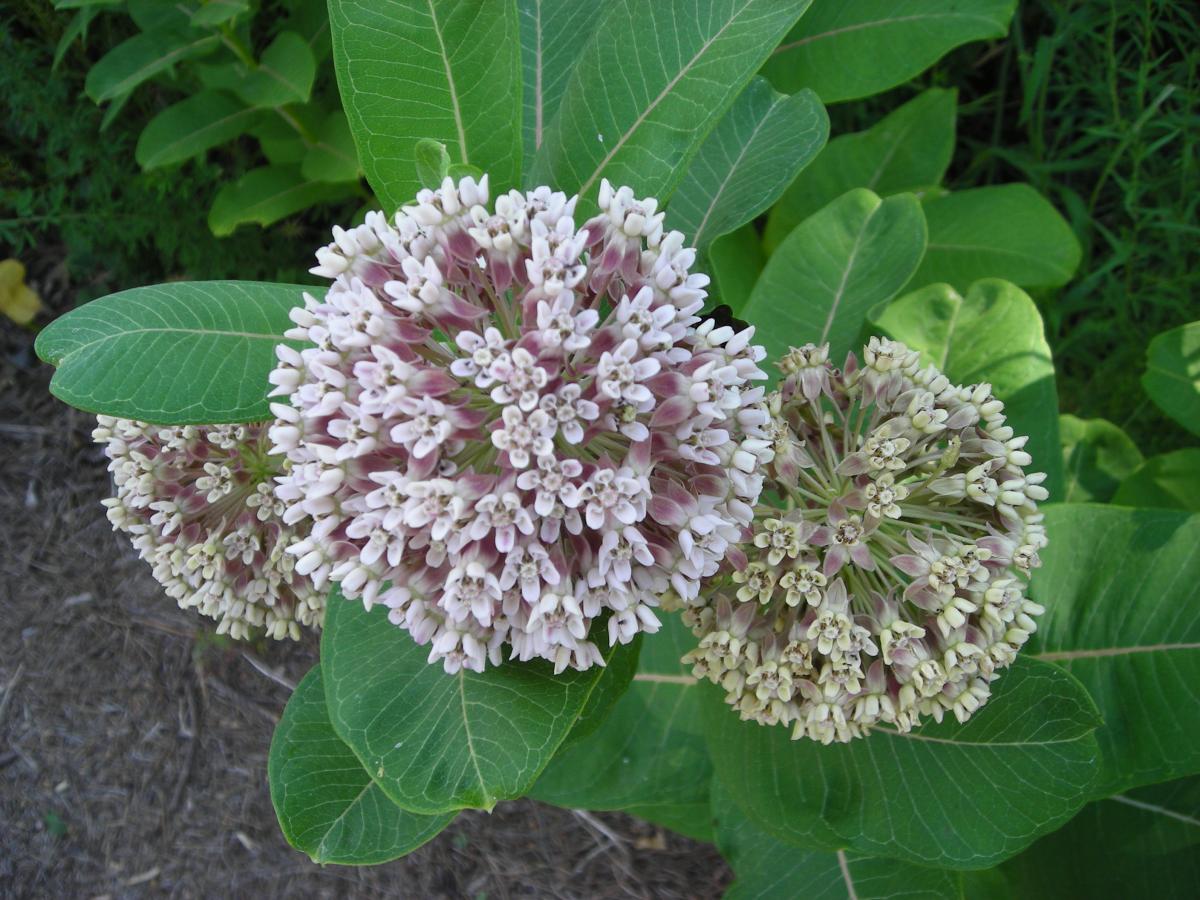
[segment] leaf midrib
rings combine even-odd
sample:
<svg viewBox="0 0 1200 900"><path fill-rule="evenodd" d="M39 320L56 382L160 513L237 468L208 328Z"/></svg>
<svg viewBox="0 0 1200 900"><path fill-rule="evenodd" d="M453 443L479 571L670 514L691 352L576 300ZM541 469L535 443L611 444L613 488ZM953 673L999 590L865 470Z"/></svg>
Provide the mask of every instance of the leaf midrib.
<svg viewBox="0 0 1200 900"><path fill-rule="evenodd" d="M1200 650L1200 643L1170 643L1153 645L1138 645L1122 647L1093 648L1070 651L1051 651L1038 654L1034 658L1045 661L1069 661L1078 659L1112 657L1142 653L1167 652L1185 650Z"/></svg>
<svg viewBox="0 0 1200 900"><path fill-rule="evenodd" d="M701 242L701 236L713 211L717 206L724 192L737 172L740 165L757 136L777 109L780 103L786 102L786 97L772 102L765 115L756 125L742 146L740 151L730 167L726 175L714 193L693 237L693 243L699 246Z"/></svg>
<svg viewBox="0 0 1200 900"><path fill-rule="evenodd" d="M653 110L671 93L675 86L691 69L717 39L750 7L752 0L746 0L745 4L730 16L717 32L707 39L696 53L667 84L660 93L642 112L631 126L617 141L613 147L599 163L589 178L582 184L577 193L581 196L585 194L611 160L629 140Z"/></svg>
<svg viewBox="0 0 1200 900"><path fill-rule="evenodd" d="M287 341L286 335L192 328L163 328L143 328L113 332L91 341L77 345L63 354L59 360L63 361L98 344L141 334L154 333L189 334L218 337L235 337L260 340Z"/></svg>
<svg viewBox="0 0 1200 900"><path fill-rule="evenodd" d="M905 16L861 22L808 36L788 44L782 44L770 54L774 56L810 43L861 30L917 21L945 19L957 19L982 22L995 26L995 21L984 16L961 13L945 12L945 13Z"/></svg>
<svg viewBox="0 0 1200 900"><path fill-rule="evenodd" d="M494 805L495 799L491 797L482 774L476 752L468 714L465 693L465 675L461 669L458 675L460 700L464 731L467 741L467 746L469 757L475 770L477 781L481 789L484 808L489 809Z"/></svg>
<svg viewBox="0 0 1200 900"><path fill-rule="evenodd" d="M142 77L147 70L156 70L170 65L184 54L209 41L215 41L216 37L212 35L207 35L169 51L145 64L114 85L97 98L98 102L114 99L133 90L146 80L148 76ZM124 86L131 82L131 87Z"/></svg>
<svg viewBox="0 0 1200 900"><path fill-rule="evenodd" d="M1200 827L1200 819L1195 818L1160 805L1149 803L1118 794L1107 798L1106 799L1177 820L1188 825Z"/></svg>
<svg viewBox="0 0 1200 900"><path fill-rule="evenodd" d="M329 861L329 854L327 842L335 827L339 826L348 813L359 804L367 793L376 783L367 776L367 782L357 796L349 802L340 814L328 823L317 849L320 858L316 858L317 863Z"/></svg>
<svg viewBox="0 0 1200 900"><path fill-rule="evenodd" d="M208 123L190 132L181 134L179 138L166 144L143 164L147 168L154 168L168 164L159 161L165 157L172 160L177 159L171 153L176 147L194 142L198 136L202 136L211 131L236 120L240 117L253 118L259 114L259 110L250 107L246 107Z"/></svg>
<svg viewBox="0 0 1200 900"><path fill-rule="evenodd" d="M871 210L863 221L862 226L856 236L838 286L818 343L826 342L836 316L837 311L844 296L849 277L857 258L863 238L869 227L871 221L884 204L880 202Z"/></svg>
<svg viewBox="0 0 1200 900"><path fill-rule="evenodd" d="M433 0L427 0L427 6L431 19L432 27L438 42L439 51L443 64L449 90L452 110L459 139L459 147L461 162L465 165L469 164L467 142L458 94L441 28L434 5Z"/></svg>

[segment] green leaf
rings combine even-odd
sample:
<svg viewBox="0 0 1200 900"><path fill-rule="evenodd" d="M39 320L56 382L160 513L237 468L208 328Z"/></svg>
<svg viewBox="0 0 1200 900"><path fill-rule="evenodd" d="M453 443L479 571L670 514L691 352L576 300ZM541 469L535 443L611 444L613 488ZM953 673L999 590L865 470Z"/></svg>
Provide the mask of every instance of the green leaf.
<svg viewBox="0 0 1200 900"><path fill-rule="evenodd" d="M756 338L766 346L769 359L779 359L789 347L829 341L832 359L840 361L851 348L869 309L892 298L907 282L918 265L925 247L926 232L920 204L910 195L901 195L883 200L869 190L859 189L846 193L798 225L769 260L744 309L743 317L757 326Z"/></svg>
<svg viewBox="0 0 1200 900"><path fill-rule="evenodd" d="M1005 36L1017 0L821 0L788 34L762 70L781 91L790 93L804 87L814 89L826 104L876 94L916 76L954 48L968 42Z"/></svg>
<svg viewBox="0 0 1200 900"><path fill-rule="evenodd" d="M56 45L51 68L52 73L56 72L66 53L75 42L81 37L86 41L87 34L90 24L101 9L94 7L86 7L79 10L64 29Z"/></svg>
<svg viewBox="0 0 1200 900"><path fill-rule="evenodd" d="M1153 457L1147 460L1121 482L1112 500L1115 505L1175 509L1191 512L1200 512L1200 448L1187 448Z"/></svg>
<svg viewBox="0 0 1200 900"><path fill-rule="evenodd" d="M1156 336L1149 345L1146 370L1142 377L1142 386L1157 406L1193 434L1200 435L1200 322L1193 322Z"/></svg>
<svg viewBox="0 0 1200 900"><path fill-rule="evenodd" d="M394 860L416 849L444 829L454 817L454 813L428 817L404 811L392 803L364 769L349 747L336 735L329 721L320 666L316 666L304 677L289 700L272 739L267 768L271 797L282 830L288 842L319 864L370 865Z"/></svg>
<svg viewBox="0 0 1200 900"><path fill-rule="evenodd" d="M721 689L706 684L702 700L709 749L718 779L757 825L780 839L808 848L844 849L863 854L897 857L925 865L956 868L984 868L1018 852L1037 837L1058 828L1080 808L1095 774L1097 747L1092 732L1099 722L1095 707L1080 684L1056 666L1021 658L993 684L993 697L963 725L949 717L940 724L931 721L906 735L877 726L873 735L842 745L823 746L810 740L791 741L789 729L744 722L723 702Z"/></svg>
<svg viewBox="0 0 1200 900"><path fill-rule="evenodd" d="M744 815L727 791L714 781L713 800L717 847L735 873L735 880L724 895L725 900L790 900L813 897L853 900L888 900L900 896L914 900L938 900L961 896L960 874L885 858L871 857L845 851L823 852L804 851L780 841L763 831Z"/></svg>
<svg viewBox="0 0 1200 900"><path fill-rule="evenodd" d="M440 142L427 139L423 139L417 142L414 152L414 161L418 178L423 185L440 185L448 173L451 163L451 159L445 145Z"/></svg>
<svg viewBox="0 0 1200 900"><path fill-rule="evenodd" d="M304 286L231 281L227 282L180 282L136 288L95 300L56 319L39 334L35 347L40 358L58 367L49 386L58 398L85 411L163 424L202 424L258 421L269 418L267 377L275 365L275 345L286 342L284 332L292 326L288 312L303 302Z"/></svg>
<svg viewBox="0 0 1200 900"><path fill-rule="evenodd" d="M949 164L954 148L956 91L931 88L897 108L866 131L839 136L830 141L812 163L799 174L771 210L764 237L768 252L773 252L797 224L849 190L862 186L882 196L918 191L940 182Z"/></svg>
<svg viewBox="0 0 1200 900"><path fill-rule="evenodd" d="M360 170L352 135L345 114L338 109L329 113L316 132L316 143L309 147L301 165L301 175L310 181L319 182L356 182L360 174Z"/></svg>
<svg viewBox="0 0 1200 900"><path fill-rule="evenodd" d="M331 720L336 730L391 799L405 809L432 815L462 808L491 809L497 801L525 795L578 719L603 670L566 671L556 677L547 661L508 662L479 673L464 671L448 676L439 665L427 663L428 649L415 644L405 631L387 622L387 610L379 606L367 613L360 601L349 601L336 594L329 600L321 656ZM607 660L616 652L633 652L628 647L603 651Z"/></svg>
<svg viewBox="0 0 1200 900"><path fill-rule="evenodd" d="M712 840L707 811L711 767L699 728L698 685L679 660L696 642L677 615L662 615L663 629L644 639L638 671L629 690L622 694L599 729L588 737L559 751L529 793L537 799L563 807L597 810L622 810L654 820L698 839Z"/></svg>
<svg viewBox="0 0 1200 900"><path fill-rule="evenodd" d="M963 297L947 285L932 285L899 298L871 318L879 329L922 353L924 362L936 364L952 381L962 384L991 382L994 395L1005 403L1008 422L1018 434L1029 436L1028 451L1034 458L1034 470L1047 472L1046 486L1055 500L1063 496L1062 450L1058 427L1058 405L1053 363L1036 305L1021 289L1000 280L984 280L972 285Z"/></svg>
<svg viewBox="0 0 1200 900"><path fill-rule="evenodd" d="M455 162L472 165L488 173L493 194L518 185L521 169L521 91L520 48L515 0L492 0L486 3L457 3L446 0L329 0L335 64L340 92L367 179L388 212L411 200L424 184L416 178L415 147L422 138L443 142Z"/></svg>
<svg viewBox="0 0 1200 900"><path fill-rule="evenodd" d="M273 165L249 170L235 182L225 185L218 193L209 212L208 223L214 235L221 237L231 234L241 224L256 223L264 227L316 204L350 196L353 192L353 186L313 182L305 178L295 166Z"/></svg>
<svg viewBox="0 0 1200 900"><path fill-rule="evenodd" d="M1060 415L1059 428L1062 442L1065 478L1065 487L1062 499L1067 502L1106 502L1111 499L1122 481L1143 462L1142 454L1129 436L1118 427L1103 419L1083 420L1070 415Z"/></svg>
<svg viewBox="0 0 1200 900"><path fill-rule="evenodd" d="M728 304L737 315L742 312L766 263L766 258L757 232L752 223L717 239L708 247L706 258L699 268L708 273L712 279L710 294L715 294L717 302Z"/></svg>
<svg viewBox="0 0 1200 900"><path fill-rule="evenodd" d="M296 32L284 31L278 35L263 53L257 68L251 71L234 89L247 104L258 107L275 107L293 103L306 103L310 96L316 72L316 64L310 45Z"/></svg>
<svg viewBox="0 0 1200 900"><path fill-rule="evenodd" d="M88 71L85 88L88 95L97 103L115 99L128 94L140 84L184 59L195 57L215 49L220 39L215 35L169 31L162 33L142 33L129 38L113 48Z"/></svg>
<svg viewBox="0 0 1200 900"><path fill-rule="evenodd" d="M203 90L169 107L156 115L140 134L136 150L136 160L143 168L148 170L183 161L235 138L249 130L262 115L259 111L246 108L242 103L223 93L209 90Z"/></svg>
<svg viewBox="0 0 1200 900"><path fill-rule="evenodd" d="M1084 683L1100 708L1105 723L1096 733L1102 754L1100 773L1091 796L1103 796L1134 786L1200 773L1200 604L1196 603L1196 586L1200 581L1200 517L1172 511L1080 504L1047 507L1044 521L1050 545L1041 552L1043 566L1033 575L1032 596L1047 608L1029 650L1066 668Z"/></svg>
<svg viewBox="0 0 1200 900"><path fill-rule="evenodd" d="M107 107L102 118L99 130L101 134L105 133L121 112L131 97L131 93L127 93L115 98Z"/></svg>
<svg viewBox="0 0 1200 900"><path fill-rule="evenodd" d="M1139 789L1089 805L1063 829L1038 841L1031 849L1002 866L1014 897L1053 898L1057 900L1093 900L1104 897L1167 900L1193 900L1200 892L1200 779L1192 778Z"/></svg>
<svg viewBox="0 0 1200 900"><path fill-rule="evenodd" d="M584 48L535 163L535 180L581 196L580 217L597 208L592 195L604 176L615 185L630 185L638 196L654 196L664 203L711 128L727 110L773 46L809 5L810 0L646 0L613 0Z"/></svg>
<svg viewBox="0 0 1200 900"><path fill-rule="evenodd" d="M560 754L567 748L589 738L605 723L616 704L628 691L638 667L643 637L639 632L629 646L618 653L614 653L581 711L574 725L559 749Z"/></svg>
<svg viewBox="0 0 1200 900"><path fill-rule="evenodd" d="M249 11L249 3L245 0L205 0L205 2L191 14L190 23L193 27L212 27L226 23Z"/></svg>
<svg viewBox="0 0 1200 900"><path fill-rule="evenodd" d="M195 7L195 2L183 2L169 3L162 0L126 0L125 6L130 17L142 32L188 29Z"/></svg>
<svg viewBox="0 0 1200 900"><path fill-rule="evenodd" d="M776 93L765 79L754 78L698 150L669 205L669 225L684 232L692 244L702 251L716 238L748 223L770 206L797 173L818 153L828 137L829 122L823 106L810 90L787 96Z"/></svg>
<svg viewBox="0 0 1200 900"><path fill-rule="evenodd" d="M328 6L326 0L290 0L287 4L288 16L284 24L286 28L300 34L308 43L319 65L332 55Z"/></svg>
<svg viewBox="0 0 1200 900"><path fill-rule="evenodd" d="M523 78L522 129L525 160L532 162L546 131L556 114L581 48L592 34L604 4L594 0L518 0L519 22Z"/></svg>
<svg viewBox="0 0 1200 900"><path fill-rule="evenodd" d="M210 63L206 62L195 62L190 65L190 71L195 74L197 78L204 87L216 90L232 92L248 77L250 69L239 60L232 58L218 57L218 61Z"/></svg>
<svg viewBox="0 0 1200 900"><path fill-rule="evenodd" d="M274 165L288 165L302 163L310 148L297 129L297 125L307 133L312 133L319 129L323 121L319 111L312 104L275 110L273 115L268 113L252 131L268 161Z"/></svg>
<svg viewBox="0 0 1200 900"><path fill-rule="evenodd" d="M926 255L912 282L914 287L944 281L961 290L981 278L1002 278L1024 287L1058 287L1070 280L1081 258L1081 249L1069 225L1047 200L1026 184L1011 184L963 190L925 201L924 208L930 231Z"/></svg>

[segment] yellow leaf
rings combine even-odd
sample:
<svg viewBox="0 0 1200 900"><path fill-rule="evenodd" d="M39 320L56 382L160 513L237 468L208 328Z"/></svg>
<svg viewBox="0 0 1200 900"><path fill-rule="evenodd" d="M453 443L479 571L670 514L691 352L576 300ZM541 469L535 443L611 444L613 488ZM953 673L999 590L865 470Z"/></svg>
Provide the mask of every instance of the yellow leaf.
<svg viewBox="0 0 1200 900"><path fill-rule="evenodd" d="M17 259L7 259L0 263L0 312L6 315L15 322L22 325L30 323L41 309L41 302L38 294L24 283L25 268Z"/></svg>

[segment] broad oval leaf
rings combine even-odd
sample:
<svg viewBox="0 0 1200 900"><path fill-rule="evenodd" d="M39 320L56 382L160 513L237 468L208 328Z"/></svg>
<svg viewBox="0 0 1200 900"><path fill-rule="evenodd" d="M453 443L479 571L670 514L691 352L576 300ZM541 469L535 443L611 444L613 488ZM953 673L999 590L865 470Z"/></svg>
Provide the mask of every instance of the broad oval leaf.
<svg viewBox="0 0 1200 900"><path fill-rule="evenodd" d="M1065 486L1062 498L1065 502L1106 502L1111 499L1124 479L1144 462L1142 454L1129 436L1115 425L1103 419L1082 419L1066 414L1059 416L1059 427L1062 443ZM1154 504L1128 504L1124 505L1154 505Z"/></svg>
<svg viewBox="0 0 1200 900"><path fill-rule="evenodd" d="M286 119L278 114L266 116L251 132L258 141L265 157L272 165L289 165L302 163L309 150L306 140L301 133L311 134L322 126L323 120L319 110L312 105L288 108Z"/></svg>
<svg viewBox="0 0 1200 900"><path fill-rule="evenodd" d="M1029 436L1027 448L1034 460L1033 470L1045 472L1052 498L1061 498L1063 489L1062 455L1058 425L1058 405L1053 362L1037 307L1024 291L1004 281L986 280L973 284L963 297L947 285L932 285L898 298L872 317L876 327L922 353L924 362L936 364L951 380L963 384L990 382L995 396L1005 402L1008 422L1017 433Z"/></svg>
<svg viewBox="0 0 1200 900"><path fill-rule="evenodd" d="M97 104L127 95L142 83L179 62L214 50L219 45L219 36L209 33L168 31L161 33L142 33L127 39L112 49L89 70L86 80L86 92Z"/></svg>
<svg viewBox="0 0 1200 900"><path fill-rule="evenodd" d="M308 101L316 75L316 62L308 42L295 32L285 31L278 35L263 53L258 65L234 87L237 94L247 103L256 107L278 107L293 103L302 104Z"/></svg>
<svg viewBox="0 0 1200 900"><path fill-rule="evenodd" d="M630 644L627 652L616 653L611 656L600 678L591 692L574 725L559 749L559 753L589 738L608 721L609 716L618 702L628 691L638 667L643 636L639 632Z"/></svg>
<svg viewBox="0 0 1200 900"><path fill-rule="evenodd" d="M421 139L414 148L414 164L416 168L417 176L423 184L440 184L448 174L451 163L451 159L445 145L440 142L427 139Z"/></svg>
<svg viewBox="0 0 1200 900"><path fill-rule="evenodd" d="M752 223L717 239L710 245L699 268L709 274L712 280L709 289L710 298L721 304L728 304L735 314L741 314L766 263L766 257L758 233Z"/></svg>
<svg viewBox="0 0 1200 900"><path fill-rule="evenodd" d="M591 195L605 176L615 185L629 184L638 196L654 196L665 202L707 133L733 102L773 46L809 5L810 0L677 0L668 4L655 0L613 0L582 50L562 99L556 119L546 135L535 164L535 180L581 196L580 217L597 208Z"/></svg>
<svg viewBox="0 0 1200 900"><path fill-rule="evenodd" d="M1200 894L1200 778L1190 778L1135 790L1090 804L1064 828L1038 841L1027 851L1002 866L1013 897L1045 897L1060 900L1092 900L1103 897L1167 900L1192 900Z"/></svg>
<svg viewBox="0 0 1200 900"><path fill-rule="evenodd" d="M248 108L242 103L219 91L203 90L157 114L148 124L139 136L136 149L136 161L145 169L152 169L183 161L239 136L252 128L262 115L260 111Z"/></svg>
<svg viewBox="0 0 1200 900"><path fill-rule="evenodd" d="M956 91L931 88L897 108L866 131L835 137L794 180L770 211L764 237L768 252L773 252L797 224L849 190L862 186L884 197L905 192L915 193L940 183L950 162L955 139Z"/></svg>
<svg viewBox="0 0 1200 900"><path fill-rule="evenodd" d="M1150 342L1147 357L1147 368L1142 377L1142 385L1155 404L1191 433L1200 435L1200 322L1194 322L1158 335Z"/></svg>
<svg viewBox="0 0 1200 900"><path fill-rule="evenodd" d="M952 49L966 42L1005 36L1017 0L818 0L770 57L763 71L781 91L790 92L809 86L828 104L878 93L914 77Z"/></svg>
<svg viewBox="0 0 1200 900"><path fill-rule="evenodd" d="M316 132L316 142L308 148L301 165L301 175L311 182L356 182L361 172L352 136L344 113L339 109L329 113Z"/></svg>
<svg viewBox="0 0 1200 900"><path fill-rule="evenodd" d="M417 142L425 138L445 143L454 162L474 166L489 174L493 194L517 185L521 170L521 95L520 46L515 2L459 3L446 0L329 0L336 74L342 99L367 180L389 213L412 199L423 184L418 180L414 158Z"/></svg>
<svg viewBox="0 0 1200 900"><path fill-rule="evenodd" d="M848 900L888 900L900 896L910 900L941 900L962 895L960 874L880 857L871 857L844 851L806 851L780 841L756 826L739 808L726 789L713 782L713 815L718 849L734 871L735 880L724 895L724 900L794 900L798 898L844 898Z"/></svg>
<svg viewBox="0 0 1200 900"><path fill-rule="evenodd" d="M206 1L191 14L190 23L193 27L213 27L229 21L240 15L249 11L249 0L204 0Z"/></svg>
<svg viewBox="0 0 1200 900"><path fill-rule="evenodd" d="M670 226L683 232L692 244L702 251L716 238L752 220L769 207L800 170L822 149L828 136L828 115L814 93L806 90L790 96L777 93L765 79L754 78L703 143L670 201L668 216Z"/></svg>
<svg viewBox="0 0 1200 900"><path fill-rule="evenodd" d="M756 825L791 844L902 858L925 865L953 868L984 868L1016 853L1040 836L1062 825L1083 805L1096 770L1097 745L1092 733L1100 719L1081 684L1054 665L1020 658L993 684L993 697L963 725L950 717L939 724L931 721L907 735L877 727L873 735L842 745L823 746L810 740L791 741L789 729L740 721L713 685L705 686L703 703L709 748L718 778Z"/></svg>
<svg viewBox="0 0 1200 900"><path fill-rule="evenodd" d="M332 183L311 181L303 176L298 167L287 165L271 165L249 170L235 182L225 185L215 197L208 216L208 225L215 236L222 237L231 234L242 224L254 223L264 227L316 204L353 196L356 187L351 183Z"/></svg>
<svg viewBox="0 0 1200 900"><path fill-rule="evenodd" d="M528 164L532 162L557 111L571 74L578 59L580 49L588 40L605 5L595 0L517 0L523 77L522 126L524 157Z"/></svg>
<svg viewBox="0 0 1200 900"><path fill-rule="evenodd" d="M314 862L348 865L372 865L399 858L430 840L454 819L454 812L428 817L401 810L374 783L350 748L337 736L328 718L320 666L316 666L304 677L289 700L273 735L268 762L268 775L272 802L284 836L292 846L308 854Z"/></svg>
<svg viewBox="0 0 1200 900"><path fill-rule="evenodd" d="M159 0L126 0L125 4L130 18L144 32L185 29L189 27L193 9L188 7L192 4L182 3L164 3Z"/></svg>
<svg viewBox="0 0 1200 900"><path fill-rule="evenodd" d="M1026 184L1012 184L969 189L926 200L923 204L930 234L926 255L912 282L914 287L944 281L961 290L981 278L1001 278L1023 287L1058 287L1070 280L1081 259L1081 249L1069 225L1048 201Z"/></svg>
<svg viewBox="0 0 1200 900"><path fill-rule="evenodd" d="M529 793L534 798L563 807L596 810L624 810L701 840L712 840L707 813L711 767L699 725L698 684L679 660L696 642L677 615L664 616L661 631L645 637L634 683L618 700L601 726L592 735L559 751Z"/></svg>
<svg viewBox="0 0 1200 900"><path fill-rule="evenodd" d="M1191 512L1200 512L1200 448L1187 448L1149 458L1123 480L1112 498L1112 504L1135 507L1151 507L1181 510Z"/></svg>
<svg viewBox="0 0 1200 900"><path fill-rule="evenodd" d="M305 286L233 281L171 283L131 289L90 302L55 320L38 335L36 346L39 357L57 367L49 388L61 400L86 411L162 424L206 424L257 421L269 418L267 377L275 365L275 346L287 342L283 333L290 327L289 310L302 304Z"/></svg>
<svg viewBox="0 0 1200 900"><path fill-rule="evenodd" d="M1200 680L1200 604L1196 604L1196 586L1200 581L1200 517L1180 512L1070 503L1045 509L1045 527L1050 540L1031 584L1032 596L1047 608L1028 651L1064 667L1084 683L1099 706L1105 724L1095 732L1101 749L1100 773L1091 795L1103 796L1134 786L1200 773L1200 708L1196 687Z"/></svg>
<svg viewBox="0 0 1200 900"><path fill-rule="evenodd" d="M406 632L388 622L386 609L378 606L368 613L359 601L348 601L335 592L328 606L321 657L331 724L395 804L422 814L437 814L461 808L491 809L498 800L520 797L528 791L577 720L604 670L598 667L582 672L570 670L556 676L546 661L508 662L479 673L465 671L452 675L427 662L428 649L417 645ZM633 652L629 647L603 650L606 660L615 652Z"/></svg>
<svg viewBox="0 0 1200 900"><path fill-rule="evenodd" d="M798 225L769 260L743 311L743 317L757 327L756 337L768 350L768 359L778 359L792 346L829 341L832 360L840 361L851 348L870 309L894 297L916 270L925 248L926 232L920 205L912 195L901 195L883 200L869 190L855 189L840 197Z"/></svg>

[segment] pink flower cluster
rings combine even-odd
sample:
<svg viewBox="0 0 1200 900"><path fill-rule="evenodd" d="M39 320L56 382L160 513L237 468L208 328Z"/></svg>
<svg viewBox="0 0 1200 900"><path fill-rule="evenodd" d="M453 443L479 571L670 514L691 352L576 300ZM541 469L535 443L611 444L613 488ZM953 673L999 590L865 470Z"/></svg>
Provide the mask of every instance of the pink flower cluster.
<svg viewBox="0 0 1200 900"><path fill-rule="evenodd" d="M377 602L450 672L500 663L506 644L515 659L547 658L557 671L603 664L592 621L605 614L610 644L659 628L654 609L668 591L694 601L701 579L715 573L731 545L746 537L771 451L759 364L764 354L751 335L698 319L708 278L690 271L696 256L678 232L664 232L656 203L603 183L599 214L578 228L573 219L576 200L545 187L488 198L487 176L422 191L390 221L377 212L318 252L316 273L334 279L324 298L306 297L289 337L308 343L304 349L279 346L270 439L291 466L277 481L285 522L310 524L311 534L291 547L297 571L370 606Z"/></svg>
<svg viewBox="0 0 1200 900"><path fill-rule="evenodd" d="M115 486L115 496L104 501L113 528L128 534L142 558L151 565L154 576L183 609L192 608L218 621L217 633L244 640L265 633L274 639L299 638L302 626L320 627L324 617L325 592L315 590L310 580L295 573L295 559L284 550L305 532L304 526L285 525L281 519L283 504L274 497L272 481L282 461L269 455L266 425L161 426L101 415L92 437L103 446Z"/></svg>
<svg viewBox="0 0 1200 900"><path fill-rule="evenodd" d="M737 569L711 586L684 614L699 643L685 658L695 675L723 686L728 702L744 720L792 726L793 738L846 742L881 727L906 733L928 715L940 722L947 712L964 722L990 697L992 683L1034 632L1042 607L1026 597L1026 585L1046 540L1038 503L1047 498L1043 473L1025 472L1033 461L988 384L957 385L901 343L872 336L860 361L851 353L840 370L829 362L828 345L793 348L779 363L786 378L768 400L774 456L764 468L776 506L759 506L751 539L730 550Z"/></svg>

